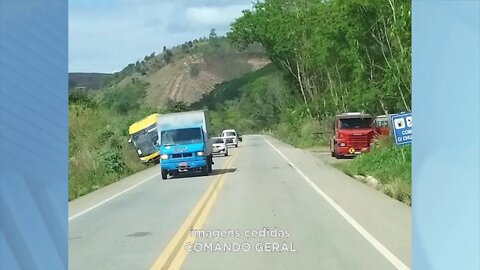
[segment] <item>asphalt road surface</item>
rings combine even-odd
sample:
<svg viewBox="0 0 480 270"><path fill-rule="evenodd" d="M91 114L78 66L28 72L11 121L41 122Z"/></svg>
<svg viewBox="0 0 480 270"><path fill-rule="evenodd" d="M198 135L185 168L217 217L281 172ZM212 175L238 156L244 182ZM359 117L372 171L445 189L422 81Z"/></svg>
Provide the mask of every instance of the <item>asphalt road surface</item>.
<svg viewBox="0 0 480 270"><path fill-rule="evenodd" d="M309 152L294 148L268 136L251 135L244 137L244 142L237 148L230 149L230 156L215 158L214 171L209 177L198 176L184 177L162 180L158 166L146 170L71 202L69 206L69 269L126 269L298 269L354 270L411 269L411 208L340 172Z"/></svg>

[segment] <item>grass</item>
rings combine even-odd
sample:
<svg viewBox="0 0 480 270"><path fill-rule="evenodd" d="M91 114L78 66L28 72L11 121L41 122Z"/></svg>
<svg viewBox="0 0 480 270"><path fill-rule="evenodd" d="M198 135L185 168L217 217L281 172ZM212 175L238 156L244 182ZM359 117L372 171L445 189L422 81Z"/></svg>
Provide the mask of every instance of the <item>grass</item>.
<svg viewBox="0 0 480 270"><path fill-rule="evenodd" d="M131 113L126 115L117 113L114 109L98 104L92 107L84 106L85 102L69 105L69 158L68 162L69 170L69 200L72 200L146 168L140 161L133 148L128 143L128 128L131 123L140 118L139 113Z"/></svg>
<svg viewBox="0 0 480 270"><path fill-rule="evenodd" d="M359 175L362 176L373 176L378 182L377 188L389 196L405 203L411 206L411 181L412 177L411 172L411 146L395 146L390 138L386 138L376 142L369 153L357 157L351 162L334 164L334 166L351 176Z"/></svg>
<svg viewBox="0 0 480 270"><path fill-rule="evenodd" d="M322 121L317 120L308 118L302 118L295 121L285 121L277 125L272 131L272 135L278 139L298 148L304 149L309 148L320 146L324 146L328 145L329 133L318 133L321 131L325 130L326 123Z"/></svg>

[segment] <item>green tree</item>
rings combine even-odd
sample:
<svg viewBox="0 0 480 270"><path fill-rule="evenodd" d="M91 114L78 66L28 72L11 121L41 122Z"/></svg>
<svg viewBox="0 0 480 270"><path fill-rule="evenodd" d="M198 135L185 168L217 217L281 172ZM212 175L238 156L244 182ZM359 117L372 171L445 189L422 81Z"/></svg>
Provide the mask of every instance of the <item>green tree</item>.
<svg viewBox="0 0 480 270"><path fill-rule="evenodd" d="M102 99L103 104L121 114L126 114L132 111L136 110L140 108L144 98L146 95L146 89L148 86L148 84L138 80L134 80L125 87L109 89L104 95Z"/></svg>
<svg viewBox="0 0 480 270"><path fill-rule="evenodd" d="M216 39L217 37L216 30L213 28L210 30L209 39Z"/></svg>
<svg viewBox="0 0 480 270"><path fill-rule="evenodd" d="M166 51L163 56L164 61L168 64L169 62L170 64L173 59L173 54L170 50L166 50Z"/></svg>
<svg viewBox="0 0 480 270"><path fill-rule="evenodd" d="M252 44L259 43L266 51L271 60L285 72L296 84L297 94L309 115L325 117L339 112L353 110L362 110L373 113L385 113L403 110L410 110L411 97L410 80L410 15L411 5L409 1L391 0L387 2L379 0L365 1L317 1L295 0L267 0L253 4L253 9L244 11L242 16L236 20L227 36L231 42L243 50Z"/></svg>
<svg viewBox="0 0 480 270"><path fill-rule="evenodd" d="M190 108L186 103L182 101L168 100L167 102L166 111L169 112L173 113L174 112L180 112L189 111L190 109Z"/></svg>

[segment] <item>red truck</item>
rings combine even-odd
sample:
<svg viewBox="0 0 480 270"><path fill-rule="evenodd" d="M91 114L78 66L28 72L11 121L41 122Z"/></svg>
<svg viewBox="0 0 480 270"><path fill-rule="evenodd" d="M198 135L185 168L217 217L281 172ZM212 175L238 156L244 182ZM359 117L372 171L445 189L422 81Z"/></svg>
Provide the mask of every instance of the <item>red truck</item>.
<svg viewBox="0 0 480 270"><path fill-rule="evenodd" d="M342 113L344 114L337 115L332 126L334 133L330 141L330 149L332 157L340 158L343 157L354 156L369 151L375 134L374 128L372 126L373 118L370 114L356 113Z"/></svg>
<svg viewBox="0 0 480 270"><path fill-rule="evenodd" d="M391 132L389 121L389 115L380 115L375 118L375 119L372 124L373 129L374 127L375 137L377 138L390 136Z"/></svg>

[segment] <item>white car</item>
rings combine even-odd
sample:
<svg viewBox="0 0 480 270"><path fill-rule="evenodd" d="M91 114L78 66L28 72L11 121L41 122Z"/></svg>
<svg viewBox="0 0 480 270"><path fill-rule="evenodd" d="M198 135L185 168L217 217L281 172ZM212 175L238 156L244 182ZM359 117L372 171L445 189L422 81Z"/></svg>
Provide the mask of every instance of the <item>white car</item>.
<svg viewBox="0 0 480 270"><path fill-rule="evenodd" d="M221 155L228 156L228 148L224 138L222 137L216 137L212 138L213 151L211 152L215 155Z"/></svg>
<svg viewBox="0 0 480 270"><path fill-rule="evenodd" d="M238 143L237 132L233 129L229 129L227 130L223 130L221 135L224 139L225 138L227 146L233 146L238 147Z"/></svg>

